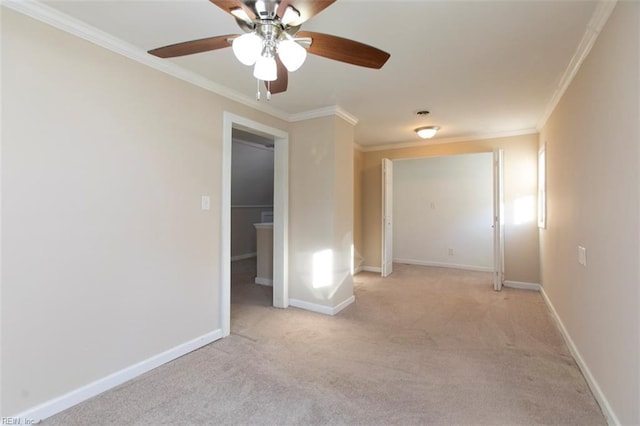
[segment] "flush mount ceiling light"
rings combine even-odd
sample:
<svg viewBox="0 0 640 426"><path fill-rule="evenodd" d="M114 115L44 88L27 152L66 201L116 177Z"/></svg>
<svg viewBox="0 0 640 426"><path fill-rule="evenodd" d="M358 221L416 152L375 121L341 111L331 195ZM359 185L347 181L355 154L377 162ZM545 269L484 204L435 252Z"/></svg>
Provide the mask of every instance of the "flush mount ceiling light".
<svg viewBox="0 0 640 426"><path fill-rule="evenodd" d="M335 2L335 0L209 0L214 4L234 17L238 25L246 34L240 35L234 34L212 37L175 44L151 50L147 53L163 58L170 58L215 50L231 46L236 57L242 64L254 67L253 74L256 79L264 81L267 88L267 99L274 93L287 91L288 72L294 72L302 66L308 53L351 64L371 68L380 69L390 57L388 53L362 43L328 34L299 31L302 24ZM259 89L256 98L260 99Z"/></svg>
<svg viewBox="0 0 640 426"><path fill-rule="evenodd" d="M433 137L441 127L437 126L423 126L415 129L414 130L420 138L425 139L429 139ZM431 111L425 110L417 110L416 115L420 117L425 117L429 115Z"/></svg>
<svg viewBox="0 0 640 426"><path fill-rule="evenodd" d="M425 139L429 139L433 137L437 132L440 128L439 126L423 126L425 127L420 127L413 130L417 133L420 138Z"/></svg>

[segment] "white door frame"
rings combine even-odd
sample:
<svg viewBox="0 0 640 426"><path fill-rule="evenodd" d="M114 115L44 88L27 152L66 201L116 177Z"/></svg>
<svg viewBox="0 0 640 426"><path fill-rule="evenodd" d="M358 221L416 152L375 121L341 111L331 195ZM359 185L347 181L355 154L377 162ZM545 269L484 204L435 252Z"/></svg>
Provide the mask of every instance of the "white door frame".
<svg viewBox="0 0 640 426"><path fill-rule="evenodd" d="M494 233L494 291L501 291L504 281L504 153L502 149L496 149L493 154L494 204L494 221L493 225Z"/></svg>
<svg viewBox="0 0 640 426"><path fill-rule="evenodd" d="M388 277L393 271L393 161L387 158L383 158L382 161L382 248L381 277Z"/></svg>
<svg viewBox="0 0 640 426"><path fill-rule="evenodd" d="M230 335L231 301L231 189L231 171L232 129L236 128L264 136L274 138L274 208L273 297L273 307L287 308L289 304L288 289L288 198L289 166L288 133L225 111L223 117L222 166L221 221L220 285L220 322L223 337Z"/></svg>

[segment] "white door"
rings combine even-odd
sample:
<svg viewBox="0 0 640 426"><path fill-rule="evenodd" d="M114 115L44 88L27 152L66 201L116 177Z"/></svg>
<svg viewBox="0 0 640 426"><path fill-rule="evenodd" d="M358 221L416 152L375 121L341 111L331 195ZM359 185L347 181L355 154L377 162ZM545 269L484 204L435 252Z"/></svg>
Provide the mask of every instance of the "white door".
<svg viewBox="0 0 640 426"><path fill-rule="evenodd" d="M392 273L393 269L393 219L392 215L393 209L393 162L386 158L382 160L382 273L382 277L386 277Z"/></svg>
<svg viewBox="0 0 640 426"><path fill-rule="evenodd" d="M501 291L504 280L504 189L503 152L502 148L494 151L494 220L493 224L494 234L494 291Z"/></svg>

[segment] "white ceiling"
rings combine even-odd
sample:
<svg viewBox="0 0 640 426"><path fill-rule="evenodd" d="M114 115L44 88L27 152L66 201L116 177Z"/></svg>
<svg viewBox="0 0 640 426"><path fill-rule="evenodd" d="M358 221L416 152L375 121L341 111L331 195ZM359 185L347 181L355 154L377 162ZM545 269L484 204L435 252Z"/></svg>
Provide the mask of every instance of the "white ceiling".
<svg viewBox="0 0 640 426"><path fill-rule="evenodd" d="M525 132L534 130L544 117L564 74L576 53L598 3L593 1L532 1L522 0L500 1L421 1L339 0L303 25L303 30L322 32L356 40L390 52L391 58L381 70L372 70L310 55L301 69L289 75L288 91L273 96L270 105L287 114L296 114L337 105L358 119L355 142L366 147L383 144L419 141L412 129L422 125L439 125L441 130L434 140ZM240 33L233 18L206 0L178 1L76 1L46 1L47 5L144 50L184 41L219 35ZM249 99L255 97L256 85L251 68L238 63L230 48L169 60ZM420 109L431 110L427 119L414 115Z"/></svg>

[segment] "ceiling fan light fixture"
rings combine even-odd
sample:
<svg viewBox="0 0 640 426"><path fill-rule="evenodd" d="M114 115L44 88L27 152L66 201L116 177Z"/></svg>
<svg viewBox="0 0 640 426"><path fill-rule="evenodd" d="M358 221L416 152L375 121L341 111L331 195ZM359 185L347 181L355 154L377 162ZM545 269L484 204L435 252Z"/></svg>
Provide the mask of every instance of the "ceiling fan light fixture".
<svg viewBox="0 0 640 426"><path fill-rule="evenodd" d="M232 43L232 49L237 59L245 65L249 66L255 64L260 57L263 46L263 39L254 32L250 32L242 35L234 39Z"/></svg>
<svg viewBox="0 0 640 426"><path fill-rule="evenodd" d="M414 131L417 133L420 138L425 139L429 139L433 137L437 132L440 128L439 126L426 126L424 127L416 128Z"/></svg>
<svg viewBox="0 0 640 426"><path fill-rule="evenodd" d="M263 56L265 55L259 57L255 64L253 75L259 80L266 81L275 81L277 78L277 65L274 57L270 56Z"/></svg>
<svg viewBox="0 0 640 426"><path fill-rule="evenodd" d="M292 23L300 18L300 12L295 9L291 5L287 6L283 15L281 19L281 23L286 26Z"/></svg>
<svg viewBox="0 0 640 426"><path fill-rule="evenodd" d="M306 49L296 42L290 39L279 41L278 46L278 55L280 59L289 72L293 72L300 68L306 59L307 53Z"/></svg>

